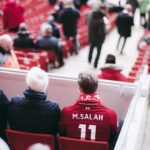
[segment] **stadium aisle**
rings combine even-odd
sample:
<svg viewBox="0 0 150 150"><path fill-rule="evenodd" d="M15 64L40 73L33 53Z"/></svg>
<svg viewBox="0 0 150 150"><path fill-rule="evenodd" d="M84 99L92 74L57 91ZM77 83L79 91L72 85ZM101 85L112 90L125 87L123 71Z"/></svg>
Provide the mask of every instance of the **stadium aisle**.
<svg viewBox="0 0 150 150"><path fill-rule="evenodd" d="M137 44L140 38L142 37L144 29L139 25L139 12L137 11L135 18L135 25L132 30L132 37L128 38L127 41L126 46L125 46L123 55L121 55L120 56L119 51L116 51L116 47L119 36L116 29L115 29L110 33L108 34L102 49L101 56L99 62L98 68L96 69L94 69L93 64L88 64L87 58L89 49L89 46L85 47L86 48L81 49L79 55L74 55L70 57L65 60L65 64L62 68L56 69L50 69L49 72L52 73L63 75L67 76L76 77L78 76L79 72L86 71L90 71L96 73L94 74L98 74L99 73L99 69L103 64L107 54L111 53L116 55L117 59L117 64L122 66L124 69L123 68L123 73L127 76L133 65L138 54L137 48Z"/></svg>

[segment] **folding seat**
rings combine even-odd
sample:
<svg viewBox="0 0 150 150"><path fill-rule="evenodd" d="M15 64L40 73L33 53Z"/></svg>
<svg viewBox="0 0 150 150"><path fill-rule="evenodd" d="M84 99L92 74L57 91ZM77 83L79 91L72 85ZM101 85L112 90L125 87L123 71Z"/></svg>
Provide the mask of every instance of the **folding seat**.
<svg viewBox="0 0 150 150"><path fill-rule="evenodd" d="M30 59L26 57L24 58L20 57L16 58L18 59L19 65L29 66L27 68L29 69L36 66L40 67L40 64L37 60L33 59L30 58Z"/></svg>
<svg viewBox="0 0 150 150"><path fill-rule="evenodd" d="M46 134L41 134L33 133L18 131L8 129L6 130L7 138L8 142L12 150L27 150L29 146L30 147L32 144L39 143L46 144L46 145L50 146L51 150L55 150L55 140L54 135Z"/></svg>
<svg viewBox="0 0 150 150"><path fill-rule="evenodd" d="M109 149L109 145L108 142L104 142L98 141L88 140L76 139L65 137L59 136L58 139L59 146L59 150L107 150Z"/></svg>

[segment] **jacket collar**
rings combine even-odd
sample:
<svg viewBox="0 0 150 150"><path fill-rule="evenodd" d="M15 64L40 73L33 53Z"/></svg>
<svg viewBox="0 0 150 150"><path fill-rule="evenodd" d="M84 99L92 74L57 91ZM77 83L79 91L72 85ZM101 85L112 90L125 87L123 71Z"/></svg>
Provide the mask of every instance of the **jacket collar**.
<svg viewBox="0 0 150 150"><path fill-rule="evenodd" d="M25 90L24 93L25 97L31 99L29 100L37 101L41 101L46 100L47 96L47 94L43 92L38 92L33 90L29 88Z"/></svg>

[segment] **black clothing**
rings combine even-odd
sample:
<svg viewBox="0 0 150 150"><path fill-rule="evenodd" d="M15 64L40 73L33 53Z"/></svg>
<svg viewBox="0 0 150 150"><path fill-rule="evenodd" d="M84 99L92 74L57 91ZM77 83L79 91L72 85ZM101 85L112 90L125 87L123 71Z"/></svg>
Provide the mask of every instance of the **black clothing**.
<svg viewBox="0 0 150 150"><path fill-rule="evenodd" d="M10 126L11 129L21 131L37 133L54 134L58 133L58 123L60 115L60 110L59 105L55 102L50 101L46 101L47 96L45 93L41 92L37 92L30 89L26 89L24 92L24 97L18 96L13 97L8 107L8 122Z"/></svg>
<svg viewBox="0 0 150 150"><path fill-rule="evenodd" d="M64 24L63 25L63 30L65 37L69 37L74 36L77 34L77 22L80 16L80 14L78 10L74 8L67 8L63 9L60 13L59 18L60 23Z"/></svg>
<svg viewBox="0 0 150 150"><path fill-rule="evenodd" d="M34 48L34 44L33 40L30 36L29 33L25 32L19 32L18 35L14 40L14 46L17 48Z"/></svg>
<svg viewBox="0 0 150 150"><path fill-rule="evenodd" d="M0 90L0 137L6 141L6 136L5 131L7 127L7 108L9 101L5 94L4 94L2 90Z"/></svg>
<svg viewBox="0 0 150 150"><path fill-rule="evenodd" d="M120 35L121 36L126 37L130 37L131 35L131 28L134 24L133 21L133 17L126 13L122 12L121 12L117 18L116 23L118 31L118 32Z"/></svg>

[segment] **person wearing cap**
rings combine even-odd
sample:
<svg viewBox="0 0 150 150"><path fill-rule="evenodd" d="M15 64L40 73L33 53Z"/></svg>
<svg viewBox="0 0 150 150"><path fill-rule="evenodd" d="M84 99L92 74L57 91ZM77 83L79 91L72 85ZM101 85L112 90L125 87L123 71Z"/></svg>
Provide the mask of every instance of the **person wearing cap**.
<svg viewBox="0 0 150 150"><path fill-rule="evenodd" d="M122 68L116 65L116 57L113 55L112 54L108 54L105 61L105 65L101 67L101 72L98 76L99 79L112 80L119 81L128 82L128 79L121 73L122 69Z"/></svg>
<svg viewBox="0 0 150 150"><path fill-rule="evenodd" d="M25 23L21 23L19 27L19 32L18 30L17 36L14 40L14 47L19 48L34 48L34 44L33 39L30 35L27 29L27 25Z"/></svg>
<svg viewBox="0 0 150 150"><path fill-rule="evenodd" d="M8 122L10 129L15 130L28 132L37 133L50 134L54 134L54 135L58 133L58 123L60 115L60 109L59 105L55 102L47 99L47 92L49 81L48 76L46 72L37 67L34 67L29 70L27 75L26 78L26 82L27 88L24 90L23 95L25 96L15 96L11 98L11 101L8 107L7 118L8 118Z"/></svg>
<svg viewBox="0 0 150 150"><path fill-rule="evenodd" d="M48 24L44 24L41 29L41 36L38 37L35 45L36 47L36 48L45 50L50 51L50 50L54 51L55 55L58 56L58 63L59 63L58 67L62 67L64 64L63 55L63 51L62 51L60 42L57 38L52 35L53 34L53 30L52 26Z"/></svg>
<svg viewBox="0 0 150 150"><path fill-rule="evenodd" d="M120 42L122 37L124 41L123 40L123 44L120 51L120 54L123 54L123 50L125 46L127 39L127 38L131 36L131 28L134 24L132 10L132 6L129 4L128 3L125 7L125 9L121 12L119 14L116 20L116 24L119 35L119 37L116 50L120 49L119 48Z"/></svg>
<svg viewBox="0 0 150 150"><path fill-rule="evenodd" d="M19 69L19 64L16 56L13 49L13 41L11 37L7 34L3 34L5 35L1 35L0 38L0 67L13 68Z"/></svg>

